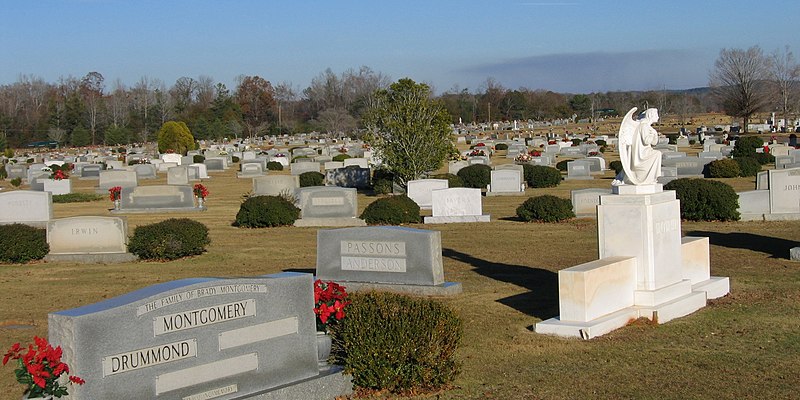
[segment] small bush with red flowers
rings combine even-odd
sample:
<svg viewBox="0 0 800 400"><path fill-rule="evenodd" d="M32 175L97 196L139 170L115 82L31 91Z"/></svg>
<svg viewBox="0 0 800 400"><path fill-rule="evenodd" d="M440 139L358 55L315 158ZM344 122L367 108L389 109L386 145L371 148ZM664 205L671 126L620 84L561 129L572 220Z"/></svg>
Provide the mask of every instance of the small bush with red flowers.
<svg viewBox="0 0 800 400"><path fill-rule="evenodd" d="M29 398L52 396L59 398L68 394L66 384L71 383L82 385L86 381L76 376L69 376L68 380L61 378L62 374L70 374L69 366L65 363L61 362L62 350L60 346L53 348L45 338L34 337L34 344L29 344L27 348L23 347L18 343L14 344L3 358L3 366L11 360L17 360L17 367L15 375L18 382L27 386L25 392Z"/></svg>

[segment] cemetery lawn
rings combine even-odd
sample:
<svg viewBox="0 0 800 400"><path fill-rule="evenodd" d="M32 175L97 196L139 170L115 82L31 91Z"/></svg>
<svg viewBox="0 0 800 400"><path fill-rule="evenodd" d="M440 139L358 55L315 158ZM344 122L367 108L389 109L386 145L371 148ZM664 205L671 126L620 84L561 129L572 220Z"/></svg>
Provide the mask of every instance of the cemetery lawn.
<svg viewBox="0 0 800 400"><path fill-rule="evenodd" d="M515 220L515 209L528 197L547 193L568 198L571 189L609 186L611 174L591 181L566 181L553 189L528 189L524 196L483 197L484 213L491 214L491 223L435 225L411 225L416 228L441 230L445 279L463 283L464 294L441 300L453 307L463 319L464 335L458 357L464 369L450 390L423 398L460 399L571 399L580 398L695 399L796 398L800 361L800 263L788 261L788 252L800 238L800 222L682 222L683 235L710 236L712 275L731 277L731 293L693 314L659 326L640 321L605 336L585 341L533 334L534 323L558 315L557 270L597 259L597 227L594 219L579 219L557 224L522 223ZM29 343L34 335L47 336L47 313L93 303L160 282L191 277L252 276L287 271L313 272L316 261L316 228L239 229L231 226L244 193L251 189L251 179L237 179L233 168L202 183L209 188L208 211L200 213L128 216L129 229L173 217L193 218L209 226L212 243L204 255L171 262L141 262L113 265L88 265L38 262L26 265L0 265L0 350L4 353L15 342ZM79 215L109 215L110 202L106 199L94 202L54 204L55 218ZM19 399L23 388L13 378L14 365L0 367L0 399ZM754 178L724 179L739 191L754 189ZM73 180L74 191L90 193L96 182ZM360 193L358 202L361 210L376 197ZM166 183L163 175L142 185Z"/></svg>

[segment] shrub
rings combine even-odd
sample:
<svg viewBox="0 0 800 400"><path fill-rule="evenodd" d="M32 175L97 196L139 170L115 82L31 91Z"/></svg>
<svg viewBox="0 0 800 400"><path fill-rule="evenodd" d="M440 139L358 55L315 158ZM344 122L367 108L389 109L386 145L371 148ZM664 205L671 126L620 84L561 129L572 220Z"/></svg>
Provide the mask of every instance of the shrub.
<svg viewBox="0 0 800 400"><path fill-rule="evenodd" d="M281 171L283 170L283 166L280 162L274 161L269 161L267 164L267 169L273 171Z"/></svg>
<svg viewBox="0 0 800 400"><path fill-rule="evenodd" d="M341 162L342 162L346 159L352 158L347 154L338 154L332 158L332 161Z"/></svg>
<svg viewBox="0 0 800 400"><path fill-rule="evenodd" d="M7 178L7 173L6 169L5 164L0 164L0 180L3 180Z"/></svg>
<svg viewBox="0 0 800 400"><path fill-rule="evenodd" d="M240 158L237 156L231 156L231 159L232 163L236 163L240 162Z"/></svg>
<svg viewBox="0 0 800 400"><path fill-rule="evenodd" d="M49 252L49 246L47 242L45 229L36 228L22 224L12 224L8 225L0 225L0 262L9 263L25 263L32 260L38 260L44 258Z"/></svg>
<svg viewBox="0 0 800 400"><path fill-rule="evenodd" d="M740 171L740 176L745 177L751 177L756 176L761 170L761 165L755 157L740 157L732 159L738 164Z"/></svg>
<svg viewBox="0 0 800 400"><path fill-rule="evenodd" d="M615 171L615 175L618 175L623 169L623 164L618 160L614 160L616 161L612 161L609 163L609 167Z"/></svg>
<svg viewBox="0 0 800 400"><path fill-rule="evenodd" d="M768 153L756 153L755 152L754 157L761 165L771 164L775 163L775 158L772 154Z"/></svg>
<svg viewBox="0 0 800 400"><path fill-rule="evenodd" d="M194 155L193 156L193 163L202 163L205 161L205 157L202 155L196 154Z"/></svg>
<svg viewBox="0 0 800 400"><path fill-rule="evenodd" d="M524 172L524 178L528 186L534 188L539 188L554 187L560 185L562 178L561 174L557 169L548 166L523 164Z"/></svg>
<svg viewBox="0 0 800 400"><path fill-rule="evenodd" d="M208 228L202 223L186 218L172 218L157 223L136 227L129 241L128 250L142 259L151 260L172 260L184 257L205 253L205 248L210 242L208 235Z"/></svg>
<svg viewBox="0 0 800 400"><path fill-rule="evenodd" d="M573 138L572 141L573 146L580 146L580 145L582 142L582 140L577 138Z"/></svg>
<svg viewBox="0 0 800 400"><path fill-rule="evenodd" d="M455 354L462 337L462 323L457 314L449 307L435 300L424 298L415 298L393 293L369 292L350 294L346 317L332 329L334 363L343 365L345 373L351 374L356 387L395 392L424 391L437 390L452 382L461 370Z"/></svg>
<svg viewBox="0 0 800 400"><path fill-rule="evenodd" d="M406 195L401 195L377 199L366 207L359 217L372 225L380 224L391 225L399 225L405 223L418 223L420 220L420 209L416 202L415 202Z"/></svg>
<svg viewBox="0 0 800 400"><path fill-rule="evenodd" d="M599 140L595 140L595 144L596 144L601 147L603 147L607 146L607 141L602 139L597 139Z"/></svg>
<svg viewBox="0 0 800 400"><path fill-rule="evenodd" d="M291 201L279 196L255 196L247 199L242 203L236 217L234 224L235 226L255 228L291 225L300 217L300 209L295 206Z"/></svg>
<svg viewBox="0 0 800 400"><path fill-rule="evenodd" d="M375 180L373 186L373 193L380 195L385 195L393 192L393 188L392 181L385 179Z"/></svg>
<svg viewBox="0 0 800 400"><path fill-rule="evenodd" d="M535 197L528 199L519 206L516 211L518 217L524 221L553 222L558 222L575 217L570 200L550 195L544 195Z"/></svg>
<svg viewBox="0 0 800 400"><path fill-rule="evenodd" d="M300 174L299 179L299 183L300 187L317 186L324 186L324 177L325 177L322 173L314 171L308 171Z"/></svg>
<svg viewBox="0 0 800 400"><path fill-rule="evenodd" d="M499 143L495 145L495 150L508 150L508 145L505 143Z"/></svg>
<svg viewBox="0 0 800 400"><path fill-rule="evenodd" d="M447 173L443 174L438 174L431 177L437 179L444 179L448 180L448 188L464 187L464 183L462 179L458 175Z"/></svg>
<svg viewBox="0 0 800 400"><path fill-rule="evenodd" d="M677 140L679 136L679 134L667 134L666 136L668 139L668 144L672 144L673 145L677 144Z"/></svg>
<svg viewBox="0 0 800 400"><path fill-rule="evenodd" d="M70 194L53 195L52 198L53 203L65 203L88 202L102 200L106 199L108 195L104 195L92 193L68 193Z"/></svg>
<svg viewBox="0 0 800 400"><path fill-rule="evenodd" d="M385 180L394 181L395 177L394 173L390 170L384 167L379 167L374 170L372 179L375 180Z"/></svg>
<svg viewBox="0 0 800 400"><path fill-rule="evenodd" d="M726 159L715 160L705 166L704 175L711 178L729 178L738 177L741 171L737 162L732 159L724 158Z"/></svg>
<svg viewBox="0 0 800 400"><path fill-rule="evenodd" d="M22 181L21 178L17 177L10 180L10 184L15 187L19 187L20 186Z"/></svg>
<svg viewBox="0 0 800 400"><path fill-rule="evenodd" d="M473 188L485 188L491 183L491 167L483 164L475 164L463 168L458 171L457 176L461 178L464 187Z"/></svg>
<svg viewBox="0 0 800 400"><path fill-rule="evenodd" d="M738 211L738 196L730 185L718 181L702 179L682 178L671 181L664 186L664 190L675 190L677 197L680 201L681 215L682 219L697 221L711 221L718 220L723 221L740 219L740 215Z"/></svg>
<svg viewBox="0 0 800 400"><path fill-rule="evenodd" d="M562 171L567 171L567 163L573 161L573 160L569 159L571 160L565 160L559 161L556 165L557 170Z"/></svg>
<svg viewBox="0 0 800 400"><path fill-rule="evenodd" d="M732 157L741 157L750 156L754 154L756 149L763 147L764 143L762 139L756 136L739 136L736 140L735 146L731 153Z"/></svg>
<svg viewBox="0 0 800 400"><path fill-rule="evenodd" d="M299 155L301 156L297 156L293 157L291 161L293 163L298 161L295 160L305 159L309 159L309 156L305 155Z"/></svg>
<svg viewBox="0 0 800 400"><path fill-rule="evenodd" d="M696 144L696 140L694 139L690 139L689 142L690 145L694 145Z"/></svg>

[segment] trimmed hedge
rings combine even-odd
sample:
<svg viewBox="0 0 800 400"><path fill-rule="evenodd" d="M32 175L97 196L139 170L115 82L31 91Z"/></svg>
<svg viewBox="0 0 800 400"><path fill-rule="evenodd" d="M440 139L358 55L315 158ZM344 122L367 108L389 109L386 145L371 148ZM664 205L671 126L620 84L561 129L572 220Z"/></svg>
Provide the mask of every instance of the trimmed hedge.
<svg viewBox="0 0 800 400"><path fill-rule="evenodd" d="M737 162L732 159L727 158L713 161L707 164L704 169L704 176L712 178L731 178L738 177L741 171Z"/></svg>
<svg viewBox="0 0 800 400"><path fill-rule="evenodd" d="M367 206L360 216L367 223L371 225L398 225L406 223L420 223L420 209L416 202L415 202L406 195L400 195L381 198L376 200Z"/></svg>
<svg viewBox="0 0 800 400"><path fill-rule="evenodd" d="M769 153L756 153L752 156L762 165L773 164L775 163L775 156Z"/></svg>
<svg viewBox="0 0 800 400"><path fill-rule="evenodd" d="M499 143L495 145L495 150L508 150L508 145L505 143Z"/></svg>
<svg viewBox="0 0 800 400"><path fill-rule="evenodd" d="M523 164L524 174L524 179L529 187L534 188L544 188L557 186L561 183L562 179L561 173L556 169L551 167L540 165Z"/></svg>
<svg viewBox="0 0 800 400"><path fill-rule="evenodd" d="M77 192L75 193L64 194L58 195L53 195L52 198L53 203L65 203L88 202L102 200L106 199L109 197L106 195L91 193L85 193Z"/></svg>
<svg viewBox="0 0 800 400"><path fill-rule="evenodd" d="M373 181L373 193L380 195L384 195L392 193L393 187L392 181L385 179L381 179L379 180Z"/></svg>
<svg viewBox="0 0 800 400"><path fill-rule="evenodd" d="M299 175L299 183L300 187L319 186L324 186L324 180L325 176L322 173L314 171L309 171L303 173Z"/></svg>
<svg viewBox="0 0 800 400"><path fill-rule="evenodd" d="M7 178L8 177L6 169L5 164L0 163L0 180L3 180Z"/></svg>
<svg viewBox="0 0 800 400"><path fill-rule="evenodd" d="M250 197L242 203L235 219L234 226L254 228L284 226L289 225L293 225L300 215L300 209L296 207L293 203L282 197L278 196L257 196Z"/></svg>
<svg viewBox="0 0 800 400"><path fill-rule="evenodd" d="M430 178L437 179L444 179L448 180L448 188L464 187L464 183L462 179L458 175L447 173L441 174L434 175Z"/></svg>
<svg viewBox="0 0 800 400"><path fill-rule="evenodd" d="M483 164L475 164L463 168L458 171L457 176L463 181L463 187L484 189L491 183L491 167Z"/></svg>
<svg viewBox="0 0 800 400"><path fill-rule="evenodd" d="M517 216L524 221L551 222L558 222L575 217L572 207L572 202L568 199L564 199L550 195L544 195L535 197L528 199L519 206L516 211Z"/></svg>
<svg viewBox="0 0 800 400"><path fill-rule="evenodd" d="M560 171L567 171L567 163L573 161L575 161L571 159L567 160L563 160L556 163L556 169Z"/></svg>
<svg viewBox="0 0 800 400"><path fill-rule="evenodd" d="M677 197L680 201L681 217L686 220L701 221L718 221L739 220L740 216L738 210L738 196L731 186L722 182L704 179L680 178L666 184L663 190L675 190Z"/></svg>
<svg viewBox="0 0 800 400"><path fill-rule="evenodd" d="M205 247L209 244L208 229L204 224L187 218L172 218L156 223L137 227L129 241L128 250L142 259L151 260L172 260L184 257L201 254L206 251Z"/></svg>
<svg viewBox="0 0 800 400"><path fill-rule="evenodd" d="M346 159L348 159L352 157L347 154L338 154L332 158L332 161L338 162L342 162Z"/></svg>
<svg viewBox="0 0 800 400"><path fill-rule="evenodd" d="M755 157L740 157L732 159L738 164L740 171L740 176L745 177L752 177L757 175L761 170L761 165Z"/></svg>
<svg viewBox="0 0 800 400"><path fill-rule="evenodd" d="M29 261L43 259L49 252L49 247L46 237L46 230L22 224L0 225L0 262L9 263L25 263Z"/></svg>
<svg viewBox="0 0 800 400"><path fill-rule="evenodd" d="M463 324L457 314L449 307L435 300L426 298L416 298L394 293L369 292L350 294L345 319L331 328L333 361L344 366L344 372L352 375L355 387L401 393L438 390L454 381L461 368L455 356L462 338Z"/></svg>
<svg viewBox="0 0 800 400"><path fill-rule="evenodd" d="M276 171L281 171L283 170L283 166L284 165L279 162L275 161L269 161L267 164L267 170Z"/></svg>

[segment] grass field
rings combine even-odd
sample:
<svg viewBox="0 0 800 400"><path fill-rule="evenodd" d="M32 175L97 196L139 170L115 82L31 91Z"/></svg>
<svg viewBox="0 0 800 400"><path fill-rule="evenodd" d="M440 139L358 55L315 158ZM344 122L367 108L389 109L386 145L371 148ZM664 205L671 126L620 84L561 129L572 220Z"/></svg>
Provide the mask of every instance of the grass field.
<svg viewBox="0 0 800 400"><path fill-rule="evenodd" d="M568 198L571 189L609 186L612 174L608 174L592 181L566 181L553 189L528 189L523 197L483 197L484 213L491 214L492 222L482 224L416 225L412 227L441 230L445 279L463 283L464 294L442 300L454 308L464 321L464 340L458 355L464 369L450 390L429 396L444 399L574 399L578 398L695 399L771 399L800 397L797 381L800 369L800 263L788 261L788 250L800 241L800 222L682 222L683 235L710 236L712 275L731 277L731 294L715 301L696 313L659 326L641 321L589 342L534 334L531 325L558 314L557 270L597 259L597 227L594 219L578 219L558 224L521 223L515 220L515 208L528 197L546 193ZM289 270L313 272L316 260L316 228L239 229L231 226L243 195L251 189L251 179L237 179L233 168L204 182L211 193L204 213L128 216L129 229L171 217L190 217L208 225L212 243L204 255L171 262L142 262L113 265L88 265L38 262L26 265L0 265L0 349L3 353L13 342L29 342L33 335L47 336L47 313L89 304L153 284L182 278L206 276L252 276ZM110 201L53 205L56 218L79 215L109 215ZM0 367L0 399L20 399L23 389L13 380L13 366ZM754 189L754 178L724 179L738 191ZM96 182L73 180L73 191L90 192ZM358 195L361 209L376 198L362 193ZM164 177L141 184L166 183Z"/></svg>

